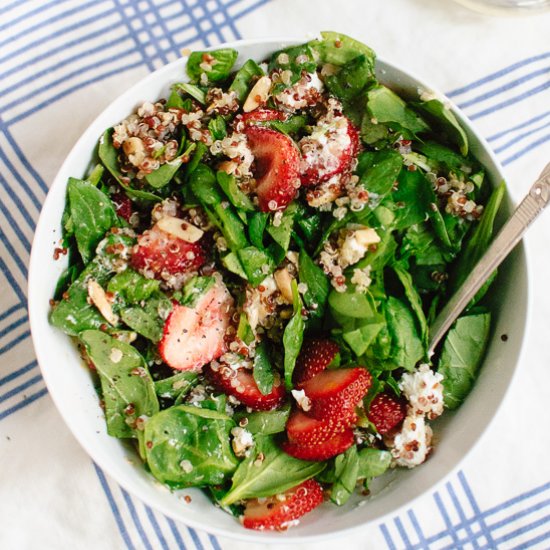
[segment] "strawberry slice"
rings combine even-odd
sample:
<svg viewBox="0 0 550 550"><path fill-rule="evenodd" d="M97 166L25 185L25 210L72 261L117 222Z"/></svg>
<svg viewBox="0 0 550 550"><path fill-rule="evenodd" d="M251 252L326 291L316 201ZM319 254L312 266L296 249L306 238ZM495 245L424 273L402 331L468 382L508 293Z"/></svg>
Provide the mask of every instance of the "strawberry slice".
<svg viewBox="0 0 550 550"><path fill-rule="evenodd" d="M259 499L251 499L247 501L242 521L244 528L259 530L285 530L296 520L320 505L323 501L323 491L321 486L317 481L310 479L293 488L288 490L281 495L277 495L263 499L260 503Z"/></svg>
<svg viewBox="0 0 550 550"><path fill-rule="evenodd" d="M344 414L350 414L365 394L372 382L372 378L369 372L364 368L356 367L323 371L299 386L311 401L310 415L319 420L329 420L340 417Z"/></svg>
<svg viewBox="0 0 550 550"><path fill-rule="evenodd" d="M205 373L213 383L216 386L222 391L237 398L240 402L254 410L269 410L281 405L284 400L286 393L281 379L276 375L272 390L269 394L265 395L261 393L255 381L251 370L240 368L234 369L225 365L216 366L214 369L210 364L205 370Z"/></svg>
<svg viewBox="0 0 550 550"><path fill-rule="evenodd" d="M199 298L193 308L177 304L165 322L163 336L159 344L159 352L164 361L171 367L178 370L191 371L200 371L204 364L220 357L226 351L225 336L226 330L230 325L233 303L233 299L222 282L219 281Z"/></svg>
<svg viewBox="0 0 550 550"><path fill-rule="evenodd" d="M256 192L258 196L260 209L265 212L284 209L294 198L300 184L299 175L300 156L292 140L287 136L277 131L263 127L252 125L244 129L247 137L249 146L255 158L255 169L254 174L257 184Z"/></svg>
<svg viewBox="0 0 550 550"><path fill-rule="evenodd" d="M312 445L304 445L288 441L282 443L282 449L289 455L299 459L311 461L323 461L333 457L345 451L354 444L354 436L352 428L347 429L335 435L331 438L321 443Z"/></svg>
<svg viewBox="0 0 550 550"><path fill-rule="evenodd" d="M247 113L242 114L242 121L246 124L252 124L264 122L275 121L285 121L288 119L288 115L284 112L273 109L263 109L259 108L255 110Z"/></svg>
<svg viewBox="0 0 550 550"><path fill-rule="evenodd" d="M388 393L380 393L374 397L370 405L367 415L368 419L376 428L379 434L385 434L397 427L402 423L405 418L407 410L407 404L406 399L398 398Z"/></svg>
<svg viewBox="0 0 550 550"><path fill-rule="evenodd" d="M197 270L206 262L206 253L199 241L191 243L166 232L155 225L138 237L137 243L132 250L131 263L134 268L147 275L151 274L157 279L163 279L167 276Z"/></svg>
<svg viewBox="0 0 550 550"><path fill-rule="evenodd" d="M297 360L293 376L293 380L295 384L300 384L305 382L324 370L334 359L339 352L339 347L334 341L326 339L309 339L304 342Z"/></svg>
<svg viewBox="0 0 550 550"><path fill-rule="evenodd" d="M123 192L119 191L112 196L111 199L115 207L116 212L118 216L122 218L128 222L130 222L130 218L133 212L133 207L131 199Z"/></svg>
<svg viewBox="0 0 550 550"><path fill-rule="evenodd" d="M349 409L340 417L328 420L317 420L298 410L294 410L291 414L287 422L286 427L287 435L290 442L302 445L314 445L325 442L335 436L335 435L344 431L357 421L357 417L354 411Z"/></svg>
<svg viewBox="0 0 550 550"><path fill-rule="evenodd" d="M359 133L348 118L344 116L337 116L328 121L321 119L310 136L303 137L298 144L302 153L302 159L300 167L300 178L303 186L312 186L327 181L332 177L348 170L357 154L359 146Z"/></svg>

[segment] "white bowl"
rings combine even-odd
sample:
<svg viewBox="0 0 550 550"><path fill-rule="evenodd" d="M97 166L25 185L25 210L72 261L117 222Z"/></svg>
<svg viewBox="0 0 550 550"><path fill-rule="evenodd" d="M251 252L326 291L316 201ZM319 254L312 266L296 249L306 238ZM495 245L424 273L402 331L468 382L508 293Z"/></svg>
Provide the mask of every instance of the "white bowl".
<svg viewBox="0 0 550 550"><path fill-rule="evenodd" d="M39 220L32 249L29 279L29 311L34 346L49 392L62 416L74 435L95 462L127 490L152 507L185 524L213 533L256 542L306 542L359 528L370 522L379 522L389 514L394 514L440 482L454 470L487 428L496 413L516 370L526 325L528 294L527 270L524 248L520 245L502 268L497 282L491 290L495 298L492 337L480 376L470 396L456 413L447 412L434 426L436 446L433 454L425 464L415 469L394 471L374 487L373 494L362 507L357 504L365 499L357 496L341 508L325 503L286 533L262 533L245 530L233 517L214 507L200 490L185 490L193 496L191 503L183 507L176 494L162 488L144 468L131 449L106 433L106 426L88 370L83 364L72 340L48 323L49 302L60 274L65 267L64 260L53 261L53 248L61 235L60 222L65 202L66 183L69 176L82 177L90 163L92 152L102 132L127 116L140 102L166 96L172 83L183 80L186 60L180 59L149 75L115 100L88 128L71 151L52 184ZM384 61L378 61L378 75L381 81L409 97L417 96L419 88L426 90L431 88L408 73ZM473 152L488 170L491 181L496 184L505 179L486 142L477 135L463 115L454 107L455 113L467 131ZM238 41L228 45L239 50L238 66L249 58L260 60L284 46L304 42L305 40L274 40ZM512 205L508 199L504 214L509 214ZM499 336L503 334L509 335L505 343Z"/></svg>

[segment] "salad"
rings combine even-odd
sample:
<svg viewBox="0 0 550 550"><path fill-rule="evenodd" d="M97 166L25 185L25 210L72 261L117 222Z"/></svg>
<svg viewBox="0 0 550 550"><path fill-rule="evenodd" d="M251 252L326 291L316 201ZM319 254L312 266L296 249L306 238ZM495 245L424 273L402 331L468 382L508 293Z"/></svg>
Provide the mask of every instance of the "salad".
<svg viewBox="0 0 550 550"><path fill-rule="evenodd" d="M407 99L377 80L373 50L340 33L324 32L319 39L280 50L260 62L250 59L236 70L237 51L227 48L189 54L186 80L172 85L169 97L147 101L100 137L93 165L83 179L70 177L62 222L63 240L55 255L69 257L51 302L50 322L75 340L93 376L110 436L132 441L146 468L156 479L174 489L201 487L216 505L239 518L245 528L285 530L326 499L341 507L356 490L368 495L369 484L389 468L420 466L432 452L432 421L446 410L458 407L473 386L490 333L490 311L482 304L490 280L459 318L434 356L427 356L429 326L450 295L456 290L488 245L505 186L492 189L479 162L470 154L467 135L445 102L426 91Z"/></svg>

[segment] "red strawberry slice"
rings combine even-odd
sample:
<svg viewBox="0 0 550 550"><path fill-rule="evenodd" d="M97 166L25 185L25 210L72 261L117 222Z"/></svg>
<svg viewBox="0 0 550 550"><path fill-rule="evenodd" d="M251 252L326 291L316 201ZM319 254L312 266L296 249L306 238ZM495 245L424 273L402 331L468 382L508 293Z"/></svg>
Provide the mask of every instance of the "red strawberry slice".
<svg viewBox="0 0 550 550"><path fill-rule="evenodd" d="M306 395L311 401L311 409L307 412L312 416L320 420L328 420L340 417L344 414L349 414L361 400L370 386L372 381L370 373L364 368L357 367L323 371L299 386L304 390Z"/></svg>
<svg viewBox="0 0 550 550"><path fill-rule="evenodd" d="M210 364L205 370L206 374L214 384L222 391L237 398L240 402L254 410L269 410L281 405L284 400L286 394L283 383L280 378L276 376L271 392L266 395L261 393L253 377L252 371L244 368L234 369L228 366L224 365L214 368Z"/></svg>
<svg viewBox="0 0 550 550"><path fill-rule="evenodd" d="M263 127L251 125L244 130L247 137L249 146L255 158L255 169L254 174L257 184L256 192L258 196L260 209L265 212L284 209L294 199L297 189L300 185L299 172L300 157L298 151L293 142L289 137L279 132Z"/></svg>
<svg viewBox="0 0 550 550"><path fill-rule="evenodd" d="M222 282L218 282L199 298L193 308L177 304L166 320L162 339L159 344L159 351L164 361L171 367L178 370L193 371L200 371L204 364L220 357L226 350L225 337L226 331L230 325L233 303L233 299Z"/></svg>
<svg viewBox="0 0 550 550"><path fill-rule="evenodd" d="M312 378L317 374L323 371L334 359L339 352L339 347L334 341L326 339L311 339L304 342L297 360L293 376L293 380L295 384L300 384Z"/></svg>
<svg viewBox="0 0 550 550"><path fill-rule="evenodd" d="M288 441L282 442L282 449L288 454L299 459L313 461L323 461L333 457L345 451L354 444L354 436L352 428L347 429L335 435L331 438L321 443L313 445L303 445Z"/></svg>
<svg viewBox="0 0 550 550"><path fill-rule="evenodd" d="M380 393L374 397L370 405L367 415L368 419L376 428L379 434L385 434L400 425L403 421L406 415L407 409L407 403L405 399L399 398L388 393Z"/></svg>
<svg viewBox="0 0 550 550"><path fill-rule="evenodd" d="M263 109L259 108L255 110L247 113L242 114L242 121L246 124L250 124L273 121L285 121L288 119L288 115L284 112L272 109Z"/></svg>
<svg viewBox="0 0 550 550"><path fill-rule="evenodd" d="M285 530L296 520L320 505L323 501L323 491L321 486L317 481L310 479L293 488L288 490L281 495L272 496L262 500L261 502L257 499L251 499L247 501L242 521L244 528L259 530Z"/></svg>
<svg viewBox="0 0 550 550"><path fill-rule="evenodd" d="M169 275L198 270L206 261L206 253L200 241L191 243L170 234L162 230L155 225L138 237L138 241L132 251L131 263L134 268L146 274L153 274L154 278L161 279Z"/></svg>
<svg viewBox="0 0 550 550"><path fill-rule="evenodd" d="M357 417L353 410L347 411L341 417L329 420L318 420L309 416L298 410L294 410L291 414L287 422L286 427L287 435L290 442L302 445L314 445L325 442L335 436L335 435L344 431L357 421Z"/></svg>
<svg viewBox="0 0 550 550"><path fill-rule="evenodd" d="M299 144L302 154L302 159L300 168L301 174L301 181L303 186L312 186L327 181L332 177L348 170L357 154L359 146L359 133L348 118L344 116L337 116L329 122L320 121L311 136L303 137Z"/></svg>
<svg viewBox="0 0 550 550"><path fill-rule="evenodd" d="M128 222L130 222L130 218L133 212L133 205L131 200L125 193L118 191L120 192L115 193L111 198L116 210L117 215L122 218Z"/></svg>

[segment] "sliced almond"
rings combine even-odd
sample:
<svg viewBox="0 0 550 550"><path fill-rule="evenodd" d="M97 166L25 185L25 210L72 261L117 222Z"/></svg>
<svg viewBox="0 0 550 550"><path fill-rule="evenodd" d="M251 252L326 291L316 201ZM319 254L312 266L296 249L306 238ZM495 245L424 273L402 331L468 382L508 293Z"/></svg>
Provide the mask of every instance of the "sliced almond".
<svg viewBox="0 0 550 550"><path fill-rule="evenodd" d="M259 107L267 101L272 83L270 78L266 76L261 76L251 90L243 106L243 111L248 112L252 111Z"/></svg>
<svg viewBox="0 0 550 550"><path fill-rule="evenodd" d="M123 142L123 149L130 163L135 166L139 166L145 159L146 155L144 145L141 139L137 137L131 137Z"/></svg>
<svg viewBox="0 0 550 550"><path fill-rule="evenodd" d="M112 325L117 325L119 320L118 316L113 312L112 307L103 288L93 279L89 279L87 286L88 294L89 298L105 319Z"/></svg>
<svg viewBox="0 0 550 550"><path fill-rule="evenodd" d="M218 170L224 171L225 172L230 175L234 174L236 170L238 167L238 163L230 160L231 161L227 161L221 162L218 166Z"/></svg>
<svg viewBox="0 0 550 550"><path fill-rule="evenodd" d="M377 233L374 228L366 228L362 229L359 229L354 232L355 239L362 245L367 247L370 245L379 243L381 240L380 236Z"/></svg>
<svg viewBox="0 0 550 550"><path fill-rule="evenodd" d="M170 216L165 216L157 222L156 226L163 231L173 236L181 239L187 242L192 243L196 242L201 239L204 233L201 229L179 218Z"/></svg>
<svg viewBox="0 0 550 550"><path fill-rule="evenodd" d="M286 257L298 270L299 264L299 253L295 251L290 250L286 253Z"/></svg>
<svg viewBox="0 0 550 550"><path fill-rule="evenodd" d="M278 270L274 274L274 278L278 288L283 298L287 303L291 304L293 303L292 282L292 278L287 269L283 268Z"/></svg>

